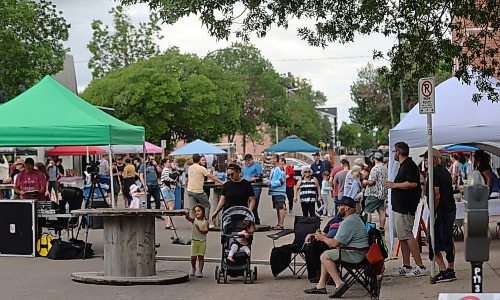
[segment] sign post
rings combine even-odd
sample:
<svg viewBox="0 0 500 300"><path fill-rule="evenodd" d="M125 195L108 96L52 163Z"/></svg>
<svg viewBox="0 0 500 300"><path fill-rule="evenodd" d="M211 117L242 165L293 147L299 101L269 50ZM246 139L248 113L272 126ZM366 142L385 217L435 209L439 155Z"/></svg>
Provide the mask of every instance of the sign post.
<svg viewBox="0 0 500 300"><path fill-rule="evenodd" d="M433 159L432 118L432 114L435 113L435 92L434 77L429 77L427 78L421 78L418 83L419 101L419 106L420 114L427 114L427 123L428 145L427 153L428 163L428 183L429 196L427 200L428 201L430 217L428 231L430 234L432 251L435 251L435 238L434 233L435 213L434 196ZM435 284L436 269L435 268L435 252L432 256L430 280L431 284Z"/></svg>

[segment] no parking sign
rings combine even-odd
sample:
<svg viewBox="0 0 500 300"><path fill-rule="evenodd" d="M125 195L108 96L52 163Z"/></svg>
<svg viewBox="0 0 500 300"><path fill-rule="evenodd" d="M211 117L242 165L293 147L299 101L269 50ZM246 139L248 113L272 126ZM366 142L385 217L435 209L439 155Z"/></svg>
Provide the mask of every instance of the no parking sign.
<svg viewBox="0 0 500 300"><path fill-rule="evenodd" d="M434 80L433 76L428 78L421 78L418 83L419 101L419 106L420 114L431 114L435 113L435 89Z"/></svg>

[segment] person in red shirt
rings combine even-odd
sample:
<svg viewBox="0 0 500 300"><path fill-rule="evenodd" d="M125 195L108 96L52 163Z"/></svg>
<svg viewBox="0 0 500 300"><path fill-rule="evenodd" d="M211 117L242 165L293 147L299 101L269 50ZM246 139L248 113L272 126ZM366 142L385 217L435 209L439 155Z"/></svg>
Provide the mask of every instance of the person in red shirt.
<svg viewBox="0 0 500 300"><path fill-rule="evenodd" d="M34 169L34 160L31 158L27 158L25 161L25 169L19 173L16 179L15 184L15 189L16 193L19 193L21 199L27 199L44 200L46 191L47 181L45 175L41 171Z"/></svg>
<svg viewBox="0 0 500 300"><path fill-rule="evenodd" d="M290 165L286 163L286 159L282 157L280 159L285 166L286 180L286 191L287 197L289 204L289 214L293 213L293 206L294 200L293 202L294 195L295 177L294 179L295 173L294 168Z"/></svg>

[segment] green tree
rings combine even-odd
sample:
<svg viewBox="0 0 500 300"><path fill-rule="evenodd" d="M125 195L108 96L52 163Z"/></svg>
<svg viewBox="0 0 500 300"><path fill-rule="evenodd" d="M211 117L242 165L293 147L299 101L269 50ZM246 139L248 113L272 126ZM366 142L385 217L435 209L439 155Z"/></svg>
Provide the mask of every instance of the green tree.
<svg viewBox="0 0 500 300"><path fill-rule="evenodd" d="M241 1L215 0L211 1L121 0L123 4L148 3L151 9L159 12L162 19L167 23L171 24L186 16L197 15L211 35L219 39L226 39L233 33L247 41L252 33L261 38L273 27L288 28L290 20L304 20L304 25L298 29L298 35L312 45L322 47L334 42L346 43L353 41L356 35L378 33L388 37L395 38L396 42L386 54L375 50L374 57L387 56L391 62L391 76L392 86L402 79L406 80L434 75L442 61L450 67L456 59L457 69L455 76L469 82L472 75L478 75L480 79L476 84L480 91L487 92L490 100L499 102L500 98L494 86L486 80L488 76L500 77L499 59L500 48L494 43L500 29L499 6L497 1L427 0L414 1L372 0L305 1L273 1L269 0ZM465 32L469 21L473 24L474 32ZM472 100L476 101L480 99L479 93ZM474 65L476 69L469 69L468 65ZM450 37L455 32L454 42ZM488 42L492 42L492 47L487 47Z"/></svg>
<svg viewBox="0 0 500 300"><path fill-rule="evenodd" d="M373 138L370 132L364 130L362 126L358 124L354 123L349 123L343 122L338 132L339 138L343 147L347 148L348 150L355 149L362 150L374 147Z"/></svg>
<svg viewBox="0 0 500 300"><path fill-rule="evenodd" d="M265 121L263 114L270 111L268 109L279 99L283 99L284 95L284 90L280 83L280 78L269 61L263 57L259 50L254 46L250 44L238 43L233 43L230 47L215 51L209 54L207 59L213 60L233 77L236 81L244 84L244 87L234 100L240 107L239 125L233 127L233 131L229 136L229 140L232 141L237 133L241 134L243 138L243 151L246 151L246 143L247 137L255 137L260 128L266 121L273 126L280 121L278 112L272 117L268 117Z"/></svg>
<svg viewBox="0 0 500 300"><path fill-rule="evenodd" d="M379 133L387 131L399 122L401 109L400 102L401 100L398 86L392 86L391 81L387 79L387 75L390 71L385 68L376 68L369 64L358 71L358 78L351 86L351 98L356 105L355 107L349 108L350 118L353 123L360 124L364 130L372 132L374 129L378 129ZM407 92L408 100L406 104L410 108L418 102L418 94L415 87L417 87L417 80L412 80L412 84L413 88ZM436 76L436 85L451 77L451 72L441 65ZM385 137L379 137L378 140L386 141ZM392 98L392 108L388 100ZM389 96L389 89L391 95Z"/></svg>
<svg viewBox="0 0 500 300"><path fill-rule="evenodd" d="M238 107L233 101L239 87L221 68L212 63L207 63L194 55L181 54L177 48L170 48L164 54L134 63L128 66L110 73L99 79L94 79L82 94L83 98L96 105L114 107L118 118L130 123L145 126L147 139L157 143L162 139L166 140L170 147L178 140L190 141L199 138L209 141L216 141L233 124L239 115Z"/></svg>
<svg viewBox="0 0 500 300"><path fill-rule="evenodd" d="M93 31L93 35L92 39L87 46L92 55L87 65L92 71L93 78L99 78L112 71L129 65L137 61L147 59L160 53L159 46L155 43L155 39L160 39L164 38L160 34L159 19L156 13L150 14L149 22L139 23L138 26L134 25L121 6L118 6L111 9L109 13L113 15L114 23L113 21L114 31L110 30L109 26L104 24L101 20L94 20L91 25Z"/></svg>
<svg viewBox="0 0 500 300"><path fill-rule="evenodd" d="M292 135L296 135L310 143L316 145L320 140L331 144L332 136L331 124L328 119L324 118L317 112L316 107L322 105L326 102L326 96L321 92L313 89L312 85L307 79L301 78L294 78L290 73L285 77L281 77L281 89L285 92L286 98L281 95L277 97L268 99L265 103L265 108L262 117L265 123L269 125L268 131L275 139L275 126L278 125L281 138Z"/></svg>
<svg viewBox="0 0 500 300"><path fill-rule="evenodd" d="M62 42L68 39L68 25L62 15L50 1L44 0L19 0L15 1L0 1L0 45L0 104L16 96L48 74L55 74L62 69L66 50Z"/></svg>

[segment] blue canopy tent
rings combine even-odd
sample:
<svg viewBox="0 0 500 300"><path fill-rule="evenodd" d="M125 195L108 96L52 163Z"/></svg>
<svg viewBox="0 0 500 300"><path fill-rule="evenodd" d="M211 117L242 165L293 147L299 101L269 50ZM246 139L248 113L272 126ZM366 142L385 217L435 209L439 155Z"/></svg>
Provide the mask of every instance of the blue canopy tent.
<svg viewBox="0 0 500 300"><path fill-rule="evenodd" d="M204 154L225 154L226 152L216 147L215 146L204 141L199 139L196 140L190 143L171 153L169 154L175 156L183 155Z"/></svg>
<svg viewBox="0 0 500 300"><path fill-rule="evenodd" d="M464 145L454 145L450 146L444 147L440 149L440 152L444 153L461 152L473 152L477 150L479 150L480 149L472 146Z"/></svg>
<svg viewBox="0 0 500 300"><path fill-rule="evenodd" d="M297 152L301 152L308 153L319 152L320 149L295 136L290 136L272 146L264 150L266 152L284 153Z"/></svg>

